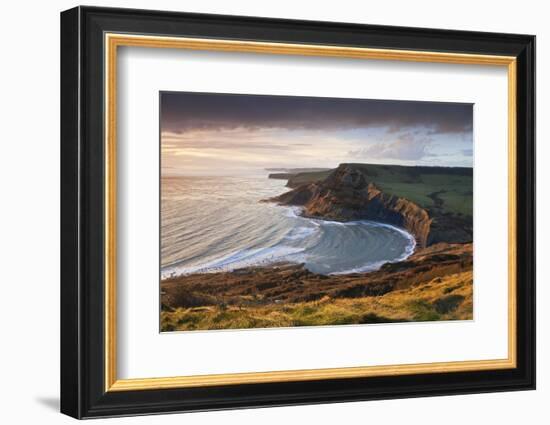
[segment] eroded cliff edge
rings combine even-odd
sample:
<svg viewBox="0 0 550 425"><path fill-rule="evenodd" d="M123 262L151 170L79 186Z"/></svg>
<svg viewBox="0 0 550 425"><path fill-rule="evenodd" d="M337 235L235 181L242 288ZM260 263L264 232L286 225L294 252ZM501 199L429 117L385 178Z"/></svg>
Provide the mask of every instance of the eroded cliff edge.
<svg viewBox="0 0 550 425"><path fill-rule="evenodd" d="M425 247L439 242L454 243L472 243L472 220L471 216L451 212L441 207L441 200L436 192L427 194L433 201L433 206L429 207L422 206L404 197L385 192L377 183L377 166L366 167L353 164L341 164L324 179L299 185L287 192L267 200L283 205L303 207L303 216L340 221L348 221L366 219L394 225L405 229L415 237L419 247ZM420 187L422 174L410 172L416 167L395 167L405 176L413 187ZM446 172L452 176L455 172Z"/></svg>

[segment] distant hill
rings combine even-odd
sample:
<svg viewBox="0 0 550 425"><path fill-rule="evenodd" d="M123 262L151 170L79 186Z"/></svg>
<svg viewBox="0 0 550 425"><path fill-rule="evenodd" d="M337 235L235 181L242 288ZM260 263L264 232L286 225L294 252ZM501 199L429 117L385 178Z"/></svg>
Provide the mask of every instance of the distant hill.
<svg viewBox="0 0 550 425"><path fill-rule="evenodd" d="M308 172L327 171L332 170L331 168L315 167L310 167L308 168L265 168L266 171L273 172L278 172L290 174L295 174L304 172Z"/></svg>
<svg viewBox="0 0 550 425"><path fill-rule="evenodd" d="M290 180L303 173L307 174L309 177L307 178L311 178L311 173L329 173L333 169L325 168L266 168L266 171L273 171L268 176L268 178L273 179L277 179Z"/></svg>
<svg viewBox="0 0 550 425"><path fill-rule="evenodd" d="M307 172L302 172L294 174L290 176L287 183L287 187L294 188L306 183L318 182L323 180L331 174L335 169L329 169L327 170L322 170Z"/></svg>

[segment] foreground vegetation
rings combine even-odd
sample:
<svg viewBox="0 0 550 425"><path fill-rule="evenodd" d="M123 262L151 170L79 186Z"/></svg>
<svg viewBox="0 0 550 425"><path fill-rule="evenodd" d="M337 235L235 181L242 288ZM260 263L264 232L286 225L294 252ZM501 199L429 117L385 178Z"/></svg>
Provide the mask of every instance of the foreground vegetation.
<svg viewBox="0 0 550 425"><path fill-rule="evenodd" d="M375 323L417 321L460 320L472 319L472 272L470 271L434 279L411 289L393 291L381 296L333 299L328 295L316 301L279 305L273 304L258 307L216 306L208 306L189 308L178 308L171 311L163 311L161 315L161 327L163 331L284 327Z"/></svg>

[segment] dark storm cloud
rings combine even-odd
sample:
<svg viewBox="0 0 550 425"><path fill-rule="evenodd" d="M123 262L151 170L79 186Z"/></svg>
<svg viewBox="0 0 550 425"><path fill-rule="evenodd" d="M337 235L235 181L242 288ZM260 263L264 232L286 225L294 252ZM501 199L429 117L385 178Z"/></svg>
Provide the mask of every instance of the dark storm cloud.
<svg viewBox="0 0 550 425"><path fill-rule="evenodd" d="M404 128L421 127L428 129L434 134L445 134L472 132L472 104L353 99L280 96L266 96L173 92L162 92L161 97L162 131L181 132L192 130L213 130L243 128L253 129L266 128L278 128L290 130L341 130L374 127L385 127L389 131L399 131Z"/></svg>

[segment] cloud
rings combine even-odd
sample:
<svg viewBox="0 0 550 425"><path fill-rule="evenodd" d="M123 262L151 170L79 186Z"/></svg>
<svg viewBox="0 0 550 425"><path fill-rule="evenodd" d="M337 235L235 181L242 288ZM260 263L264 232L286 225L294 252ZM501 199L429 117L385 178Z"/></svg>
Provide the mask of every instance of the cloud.
<svg viewBox="0 0 550 425"><path fill-rule="evenodd" d="M173 174L214 173L239 172L261 169L268 167L334 167L344 160L346 152L353 146L353 142L347 140L340 134L316 131L294 131L275 129L260 129L237 128L228 130L210 129L191 130L184 132L162 131L161 136L161 155L162 167Z"/></svg>
<svg viewBox="0 0 550 425"><path fill-rule="evenodd" d="M288 150L292 149L296 146L306 146L309 144L293 143L278 140L272 131L264 130L252 131L247 129L237 128L229 130L192 130L188 132L174 132L166 131L161 133L161 144L163 152L174 152L179 150L190 149L217 150L221 149L226 150L230 149L239 150Z"/></svg>
<svg viewBox="0 0 550 425"><path fill-rule="evenodd" d="M463 149L462 152L463 156L472 157L473 155L473 149L469 148L470 149Z"/></svg>
<svg viewBox="0 0 550 425"><path fill-rule="evenodd" d="M380 159L414 161L435 155L429 151L432 146L432 138L425 136L420 136L414 132L408 132L398 136L392 141L384 142L380 142L370 146L356 150L348 151L349 156L366 160L373 159Z"/></svg>
<svg viewBox="0 0 550 425"><path fill-rule="evenodd" d="M430 130L434 134L444 134L467 133L472 131L473 110L471 104L434 102L379 100L309 97L287 96L270 96L223 94L178 92L161 92L161 123L163 131L170 131L175 133L196 130L223 130L246 129L250 130L267 129L302 130L344 130L366 128L384 128L391 132L399 132L406 128L423 127Z"/></svg>

